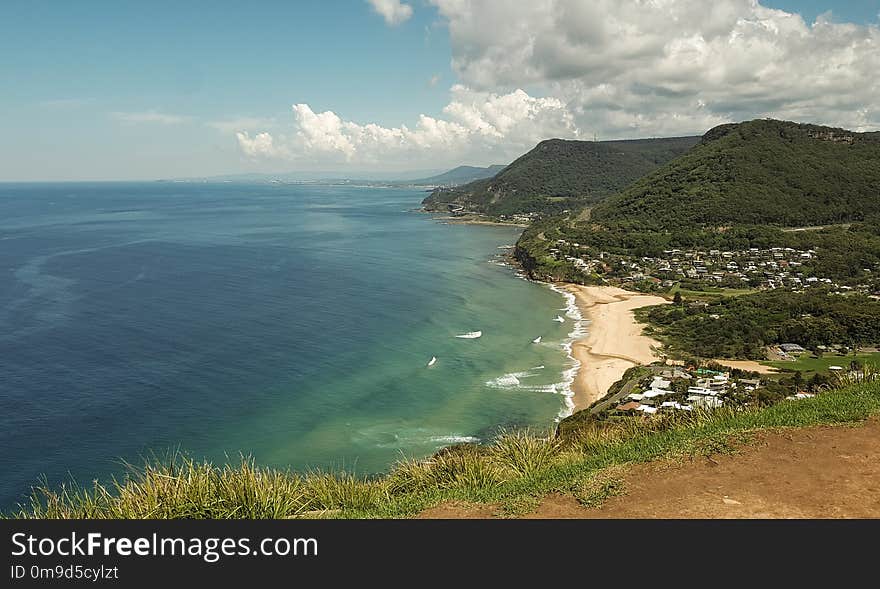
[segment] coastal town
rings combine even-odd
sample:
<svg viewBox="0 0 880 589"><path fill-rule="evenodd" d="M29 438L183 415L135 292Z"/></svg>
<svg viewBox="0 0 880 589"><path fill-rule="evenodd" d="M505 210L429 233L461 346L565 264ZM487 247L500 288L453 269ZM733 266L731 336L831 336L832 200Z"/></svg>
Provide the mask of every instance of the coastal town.
<svg viewBox="0 0 880 589"><path fill-rule="evenodd" d="M861 292L876 295L877 285L867 281L854 284L842 284L818 273L815 264L817 253L815 249L800 250L788 247L754 248L735 251L712 249L669 249L654 257L636 257L614 254L560 238L549 251L556 260L570 263L586 277L598 277L615 280L619 283L641 285L650 290L671 288L677 283L701 287L772 290L780 288L799 290L821 286L840 292ZM869 276L875 273L873 268L864 268L864 273Z"/></svg>
<svg viewBox="0 0 880 589"><path fill-rule="evenodd" d="M762 387L778 396L782 396L772 380L755 373L725 369L721 365L712 368L680 367L652 367L651 374L626 384L630 385L605 403L612 414L641 413L648 415L671 411L692 411L698 409L716 409L726 405L740 405L763 402ZM806 391L806 382L801 382L785 395L785 399L794 400L812 397L816 393Z"/></svg>

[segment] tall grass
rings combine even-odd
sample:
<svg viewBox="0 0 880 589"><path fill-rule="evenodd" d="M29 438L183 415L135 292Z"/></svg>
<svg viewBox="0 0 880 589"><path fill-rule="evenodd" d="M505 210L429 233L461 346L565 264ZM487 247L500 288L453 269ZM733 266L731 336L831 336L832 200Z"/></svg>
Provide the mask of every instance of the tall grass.
<svg viewBox="0 0 880 589"><path fill-rule="evenodd" d="M325 510L336 511L345 509L364 510L381 503L388 499L388 485L386 481L379 480L373 481L366 478L360 478L350 473L342 471L338 473L315 471L306 476L305 482L306 506L311 510Z"/></svg>
<svg viewBox="0 0 880 589"><path fill-rule="evenodd" d="M207 462L197 462L179 452L164 458L153 458L138 469L128 464L126 477L113 480L109 487L95 481L90 490L70 483L54 490L44 483L35 488L28 507L21 507L18 517L59 518L199 519L212 518L237 518L260 519L288 517L302 511L305 504L305 487L302 478L288 472L257 467L251 458L242 457L239 463L217 467Z"/></svg>
<svg viewBox="0 0 880 589"><path fill-rule="evenodd" d="M842 372L835 375L833 387L837 388L842 388L863 383L872 383L880 381L880 370L875 364L869 363L863 366L861 370Z"/></svg>
<svg viewBox="0 0 880 589"><path fill-rule="evenodd" d="M537 436L528 431L502 432L496 439L488 454L491 461L495 463L501 473L505 473L510 477L529 477L550 466L560 453L562 445L558 440Z"/></svg>
<svg viewBox="0 0 880 589"><path fill-rule="evenodd" d="M55 489L44 483L35 488L29 503L10 516L26 518L255 518L324 517L406 517L439 502L451 499L497 503L502 511L512 515L535 505L538 498L551 491L570 493L587 506L597 504L606 496L622 492L618 470L626 464L664 458L731 451L754 430L852 422L880 413L880 372L868 367L858 376L840 380L843 387L804 400L786 401L764 408L723 408L713 411L681 412L607 420L581 419L550 437L524 432L504 432L489 446L466 444L449 447L424 460L401 459L386 476L364 479L347 472L313 472L301 474L255 466L252 459L242 458L238 463L219 467L178 454L149 461L106 486L96 482L88 489L69 484Z"/></svg>

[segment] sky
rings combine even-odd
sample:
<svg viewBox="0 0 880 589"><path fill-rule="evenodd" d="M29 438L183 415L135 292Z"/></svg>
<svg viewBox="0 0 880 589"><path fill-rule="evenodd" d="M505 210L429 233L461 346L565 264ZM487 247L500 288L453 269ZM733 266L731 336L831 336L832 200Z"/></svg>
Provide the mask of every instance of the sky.
<svg viewBox="0 0 880 589"><path fill-rule="evenodd" d="M718 124L767 116L866 131L880 129L880 0L833 2L829 0L551 0L379 0L214 2L126 1L59 2L4 0L0 28L0 181L44 180L147 179L250 173L388 173L507 163L547 137L612 139L700 134Z"/></svg>

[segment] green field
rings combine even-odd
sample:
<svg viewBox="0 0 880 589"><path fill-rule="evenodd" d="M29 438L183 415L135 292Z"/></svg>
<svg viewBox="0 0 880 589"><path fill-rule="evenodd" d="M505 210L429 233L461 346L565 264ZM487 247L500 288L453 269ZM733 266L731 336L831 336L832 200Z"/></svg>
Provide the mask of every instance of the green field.
<svg viewBox="0 0 880 589"><path fill-rule="evenodd" d="M836 365L847 369L852 360L857 359L864 363L880 366L880 352L862 353L856 355L850 354L844 356L833 353L826 354L819 359L809 353L801 354L796 361L770 361L761 363L784 371L802 371L806 377L818 372L829 372L829 367Z"/></svg>
<svg viewBox="0 0 880 589"><path fill-rule="evenodd" d="M759 291L750 288L742 289L718 288L707 287L705 290L699 291L684 289L680 288L680 284L676 283L667 293L669 296L673 296L678 291L683 297L691 299L706 298L717 298L731 296L740 296L754 293Z"/></svg>

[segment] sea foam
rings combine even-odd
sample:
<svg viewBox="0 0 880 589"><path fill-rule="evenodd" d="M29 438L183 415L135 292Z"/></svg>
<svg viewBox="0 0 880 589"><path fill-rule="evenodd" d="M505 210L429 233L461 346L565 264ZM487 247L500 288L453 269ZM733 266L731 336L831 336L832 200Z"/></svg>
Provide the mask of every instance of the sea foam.
<svg viewBox="0 0 880 589"><path fill-rule="evenodd" d="M444 444L471 443L477 443L481 441L480 438L472 436L447 435L445 436L434 436L429 438L429 441L433 443Z"/></svg>
<svg viewBox="0 0 880 589"><path fill-rule="evenodd" d="M575 406L573 398L574 394L572 386L581 365L580 361L573 356L572 349L573 343L587 335L587 327L588 321L584 320L583 316L577 304L576 296L552 284L547 286L564 297L566 304L565 308L566 316L573 320L573 328L562 344L570 363L569 367L562 372L562 381L559 385L557 392L564 396L564 406L556 417L557 422L573 414Z"/></svg>

